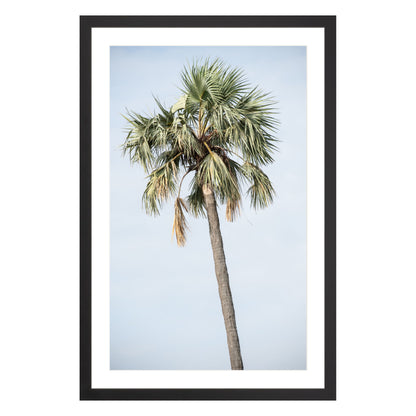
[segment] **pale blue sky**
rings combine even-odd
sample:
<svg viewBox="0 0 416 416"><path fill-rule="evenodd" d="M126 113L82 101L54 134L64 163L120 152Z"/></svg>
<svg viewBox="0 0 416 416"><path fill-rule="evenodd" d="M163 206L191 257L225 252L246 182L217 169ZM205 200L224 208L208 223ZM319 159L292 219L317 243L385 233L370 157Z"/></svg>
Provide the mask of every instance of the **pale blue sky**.
<svg viewBox="0 0 416 416"><path fill-rule="evenodd" d="M280 128L278 134L280 152L275 154L275 163L265 168L277 191L277 197L273 205L265 210L256 212L251 209L248 200L243 201L242 216L234 223L226 222L223 208L219 212L244 366L248 370L306 369L306 47L111 47L111 247L110 270L111 369L172 369L217 370L230 368L225 331L220 305L206 219L188 219L190 229L186 246L179 249L171 238L173 215L172 204L168 204L157 218L147 216L140 205L145 185L145 174L140 166L131 166L128 158L123 158L119 148L124 140L126 123L122 116L126 108L139 113L153 114L155 107L152 94L170 107L179 97L180 72L185 64L199 58L220 58L228 64L242 68L251 83L272 94L278 101Z"/></svg>

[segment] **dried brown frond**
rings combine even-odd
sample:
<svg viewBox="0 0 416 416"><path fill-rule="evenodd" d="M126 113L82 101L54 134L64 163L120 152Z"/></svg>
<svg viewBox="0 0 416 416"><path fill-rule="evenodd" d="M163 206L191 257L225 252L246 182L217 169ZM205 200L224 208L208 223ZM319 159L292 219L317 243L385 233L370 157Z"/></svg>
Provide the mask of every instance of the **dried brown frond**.
<svg viewBox="0 0 416 416"><path fill-rule="evenodd" d="M227 200L226 211L226 220L230 222L233 222L237 217L240 213L240 201L238 200L233 200L229 199Z"/></svg>
<svg viewBox="0 0 416 416"><path fill-rule="evenodd" d="M172 234L176 235L176 239L178 246L184 246L186 241L186 231L188 228L185 216L184 211L188 212L188 209L184 200L180 198L176 198L174 206L174 220Z"/></svg>

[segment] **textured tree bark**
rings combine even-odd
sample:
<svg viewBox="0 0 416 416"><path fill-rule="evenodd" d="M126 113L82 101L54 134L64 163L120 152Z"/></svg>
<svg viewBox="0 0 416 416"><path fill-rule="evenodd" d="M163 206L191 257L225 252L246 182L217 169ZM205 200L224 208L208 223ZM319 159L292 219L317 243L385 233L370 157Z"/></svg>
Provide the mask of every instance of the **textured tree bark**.
<svg viewBox="0 0 416 416"><path fill-rule="evenodd" d="M204 199L207 213L211 243L212 248L219 293L225 325L229 352L232 370L243 370L243 366L235 317L235 313L232 298L229 282L229 277L225 257L218 215L214 193L208 185L203 185L203 191Z"/></svg>

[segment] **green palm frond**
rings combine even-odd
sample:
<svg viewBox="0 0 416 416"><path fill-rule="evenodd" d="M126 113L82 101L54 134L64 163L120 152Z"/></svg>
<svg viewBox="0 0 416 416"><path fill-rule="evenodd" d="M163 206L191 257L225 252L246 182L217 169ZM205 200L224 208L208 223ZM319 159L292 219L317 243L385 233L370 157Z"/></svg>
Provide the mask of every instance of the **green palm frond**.
<svg viewBox="0 0 416 416"><path fill-rule="evenodd" d="M195 175L191 181L190 188L190 192L187 198L187 202L189 207L190 212L196 217L206 217L205 206L204 198L202 190L202 186L197 181Z"/></svg>
<svg viewBox="0 0 416 416"><path fill-rule="evenodd" d="M174 161L171 160L152 172L149 176L149 180L143 195L142 201L147 214L152 215L159 215L160 211L159 210L163 202L167 200L171 195L175 193L177 184L177 167Z"/></svg>
<svg viewBox="0 0 416 416"><path fill-rule="evenodd" d="M178 111L183 110L185 109L187 98L187 94L183 94L178 101L172 106L170 111L174 114L175 113Z"/></svg>
<svg viewBox="0 0 416 416"><path fill-rule="evenodd" d="M152 120L142 116L132 113L126 118L130 126L123 148L124 154L129 153L130 161L133 163L138 163L142 165L147 173L150 171L154 161L153 144L152 135L148 134L148 133Z"/></svg>
<svg viewBox="0 0 416 416"><path fill-rule="evenodd" d="M248 189L247 194L249 195L250 199L251 206L256 209L265 208L273 202L273 198L275 194L275 191L270 180L266 174L258 167L248 162L243 165L243 171L248 180L252 183L251 187Z"/></svg>
<svg viewBox="0 0 416 416"><path fill-rule="evenodd" d="M195 63L185 68L181 75L183 87L182 91L187 95L187 108L195 111L199 111L199 107L202 102L206 106L215 104L220 98L220 84L221 69L224 65L218 60L216 60L211 63L209 60L205 60L202 64Z"/></svg>
<svg viewBox="0 0 416 416"><path fill-rule="evenodd" d="M181 74L182 94L172 106L168 107L155 97L158 113L151 116L144 116L129 111L125 117L128 123L127 134L123 147L124 154L128 154L132 163L139 163L149 174L149 180L143 195L143 205L148 214L157 215L163 203L177 192L179 171L195 175L191 178L189 193L186 198L188 207L178 195L175 204L174 232L179 245L184 245L186 228L185 215L189 207L189 213L197 217L206 215L202 187L207 184L213 190L217 203L226 204L226 220L233 221L240 212L242 188L248 184L248 193L253 208L263 208L271 204L275 193L270 180L260 167L273 163L273 155L277 150L276 130L278 126L274 99L257 87L252 88L241 69L229 67L219 59L193 62L184 68ZM233 155L239 157L238 162L232 159Z"/></svg>
<svg viewBox="0 0 416 416"><path fill-rule="evenodd" d="M222 158L217 153L210 151L201 162L197 174L197 179L200 185L210 185L221 203L224 203L227 199L240 200L240 191L238 183L236 179Z"/></svg>

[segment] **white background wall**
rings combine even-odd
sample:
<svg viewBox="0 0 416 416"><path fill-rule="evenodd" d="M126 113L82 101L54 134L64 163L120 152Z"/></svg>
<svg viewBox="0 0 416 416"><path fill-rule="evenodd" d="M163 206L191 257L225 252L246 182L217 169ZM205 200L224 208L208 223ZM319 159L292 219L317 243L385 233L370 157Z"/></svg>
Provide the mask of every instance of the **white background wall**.
<svg viewBox="0 0 416 416"><path fill-rule="evenodd" d="M410 414L415 411L414 401L416 362L415 309L416 269L414 260L416 228L415 165L415 34L410 1L383 2L367 1L299 1L271 3L259 0L246 7L235 1L179 2L95 1L56 2L40 0L9 3L2 7L0 80L1 84L0 162L1 192L0 214L1 246L0 333L1 387L0 407L4 415L71 415L156 414L207 415L234 412L289 415L327 415ZM78 67L78 14L153 14L338 14L338 400L333 402L78 402Z"/></svg>

